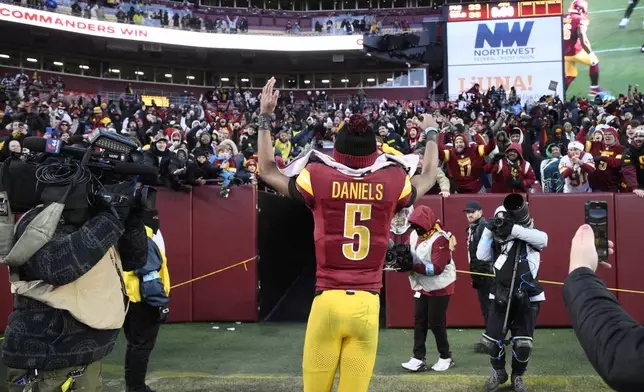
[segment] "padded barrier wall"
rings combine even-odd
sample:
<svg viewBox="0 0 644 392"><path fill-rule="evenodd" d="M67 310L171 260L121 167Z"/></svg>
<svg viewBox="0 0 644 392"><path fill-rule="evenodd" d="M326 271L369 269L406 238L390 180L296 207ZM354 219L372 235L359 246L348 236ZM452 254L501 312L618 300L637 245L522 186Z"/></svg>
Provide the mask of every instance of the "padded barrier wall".
<svg viewBox="0 0 644 392"><path fill-rule="evenodd" d="M229 199L219 199L217 187L197 188L192 195L160 190L157 199L172 281L175 284L241 261L256 254L256 198L254 187L234 188ZM575 230L584 221L584 203L589 200L604 200L608 202L611 216L609 238L616 242L617 252L611 259L614 268L601 270L600 275L610 286L643 291L644 264L640 260L644 247L639 229L644 219L642 201L633 195L621 194L595 194L543 195L529 195L530 209L538 227L549 234L549 247L541 254L540 279L563 282L567 274L570 243ZM174 289L171 294L171 321L181 322L217 320L226 321L257 321L257 303L256 264L250 261L245 267L241 266L195 283ZM433 208L448 230L455 234L458 242L454 257L458 269L467 270L466 235L467 222L462 210L469 199L478 199L483 206L486 219L490 217L503 200L503 195L453 195L446 199L435 196L427 196L418 202ZM386 276L387 327L413 327L413 295L405 274L388 272ZM476 296L468 275L457 274L456 291L449 306L448 321L449 326L478 327L483 325ZM547 298L538 320L540 326L570 326L561 296L561 287L544 284ZM644 322L644 295L618 293L618 297L628 312L640 322ZM6 272L2 271L0 279L0 330L4 330L12 302Z"/></svg>
<svg viewBox="0 0 644 392"><path fill-rule="evenodd" d="M539 273L539 279L563 282L568 272L570 244L576 230L584 221L584 206L586 201L592 200L607 201L609 208L609 239L616 242L616 228L619 223L625 241L617 240L617 257L611 256L612 270L602 269L598 275L611 287L616 287L618 272L622 278L621 267L631 276L631 281L619 280L621 287L637 290L644 290L644 285L637 283L638 272L644 272L644 266L640 266L637 254L643 254L644 246L636 242L635 222L644 222L641 200L632 195L618 195L598 193L554 195L537 194L528 196L531 216L535 219L536 227L548 233L548 248L542 252ZM433 207L438 216L442 215L445 228L455 235L458 243L453 256L458 270L469 270L467 255L467 220L463 211L468 201L474 199L482 203L485 219L491 218L498 206L502 205L504 195L485 194L481 195L453 195L443 200L441 205L436 207L425 200L440 198L436 196L427 196L420 201ZM405 274L388 272L386 277L387 311L387 327L413 327L413 294ZM484 325L475 290L471 286L470 275L457 274L456 288L448 309L447 322L449 326L480 327ZM563 303L561 286L544 284L546 299L537 321L539 326L569 326L570 322ZM644 321L644 295L630 294L631 300L625 304L627 311L640 315L640 321ZM638 211L634 217L618 207L616 214L615 197L629 209ZM630 247L622 243L630 240ZM641 207L636 210L637 201ZM618 298L624 297L620 292Z"/></svg>

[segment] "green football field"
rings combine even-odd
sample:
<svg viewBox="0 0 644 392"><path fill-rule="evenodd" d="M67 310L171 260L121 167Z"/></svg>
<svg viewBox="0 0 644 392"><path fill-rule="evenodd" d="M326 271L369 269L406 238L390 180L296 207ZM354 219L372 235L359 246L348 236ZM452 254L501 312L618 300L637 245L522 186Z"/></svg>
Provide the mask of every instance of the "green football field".
<svg viewBox="0 0 644 392"><path fill-rule="evenodd" d="M305 326L301 324L251 324L195 323L166 325L162 327L157 345L151 359L148 379L151 387L160 392L193 392L302 392L301 361ZM482 384L490 373L489 358L485 355L473 353L472 346L480 338L481 330L465 329L449 329L448 336L456 366L445 373L428 372L413 374L402 370L400 363L409 359L414 331L403 329L382 329L380 334L378 355L370 392L447 392L482 391ZM570 391L609 391L590 366L572 331L568 329L538 329L535 336L535 347L526 380L531 392ZM124 392L123 363L125 344L121 333L116 350L103 361L104 392ZM428 357L432 362L437 358L431 332L428 338Z"/></svg>
<svg viewBox="0 0 644 392"><path fill-rule="evenodd" d="M628 84L639 84L644 89L644 74L641 70L644 54L640 53L640 48L644 43L644 2L633 12L629 25L625 30L617 27L623 17L627 4L627 0L589 0L589 13L590 23L588 32L593 51L598 55L600 62L600 84L602 89L616 96L620 93L626 93ZM587 96L589 87L588 67L579 65L579 76L572 84L567 93L568 99L574 95L581 96ZM566 7L571 1L566 0Z"/></svg>

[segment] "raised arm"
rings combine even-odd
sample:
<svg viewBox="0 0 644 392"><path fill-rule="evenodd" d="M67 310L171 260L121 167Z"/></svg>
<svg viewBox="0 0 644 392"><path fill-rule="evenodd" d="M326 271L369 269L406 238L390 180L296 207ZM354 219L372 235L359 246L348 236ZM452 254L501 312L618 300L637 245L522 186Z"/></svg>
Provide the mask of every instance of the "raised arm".
<svg viewBox="0 0 644 392"><path fill-rule="evenodd" d="M276 79L272 77L263 88L260 101L260 107L258 143L258 149L259 167L261 171L262 180L274 189L285 196L289 196L289 184L290 178L280 172L274 158L274 150L271 141L271 124L273 120L273 115L279 95L279 90L273 90Z"/></svg>
<svg viewBox="0 0 644 392"><path fill-rule="evenodd" d="M436 183L438 168L438 147L436 140L438 129L438 125L431 115L425 114L419 125L422 131L425 131L427 140L424 154L422 171L420 175L415 176L411 179L411 183L416 190L416 194L419 197L426 194Z"/></svg>

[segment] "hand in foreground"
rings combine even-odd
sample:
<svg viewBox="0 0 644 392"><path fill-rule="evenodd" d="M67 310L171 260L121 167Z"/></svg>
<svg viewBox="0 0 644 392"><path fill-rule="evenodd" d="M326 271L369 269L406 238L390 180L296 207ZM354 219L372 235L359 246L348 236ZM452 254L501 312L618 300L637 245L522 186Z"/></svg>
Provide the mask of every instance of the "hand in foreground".
<svg viewBox="0 0 644 392"><path fill-rule="evenodd" d="M644 198L644 190L638 189L634 190L633 193L637 196L641 198Z"/></svg>
<svg viewBox="0 0 644 392"><path fill-rule="evenodd" d="M423 114L419 116L422 119L419 121L415 121L418 126L420 127L421 131L422 132L423 132L428 128L433 128L438 130L439 126L437 122L432 115L427 114Z"/></svg>
<svg viewBox="0 0 644 392"><path fill-rule="evenodd" d="M612 266L605 262L598 263L598 255L595 246L595 239L593 229L588 225L584 223L577 231L572 241L570 257L569 273L580 267L585 267L590 268L593 272L597 270L598 264L608 268L612 268ZM614 254L614 244L612 241L608 241L609 247L609 254Z"/></svg>
<svg viewBox="0 0 644 392"><path fill-rule="evenodd" d="M272 115L276 107L279 94L279 90L273 90L276 81L273 76L267 83L264 87L261 94L260 103L260 113L263 115Z"/></svg>

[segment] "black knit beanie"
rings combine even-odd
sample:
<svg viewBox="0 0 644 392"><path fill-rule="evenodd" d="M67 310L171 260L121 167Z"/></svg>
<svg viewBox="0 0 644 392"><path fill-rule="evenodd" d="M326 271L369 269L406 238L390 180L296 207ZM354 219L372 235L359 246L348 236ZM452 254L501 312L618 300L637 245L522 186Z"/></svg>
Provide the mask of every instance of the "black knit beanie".
<svg viewBox="0 0 644 392"><path fill-rule="evenodd" d="M348 124L339 131L336 136L334 146L334 159L339 162L353 168L360 168L372 165L377 157L377 147L376 136L365 117L361 115L352 115L349 120Z"/></svg>

